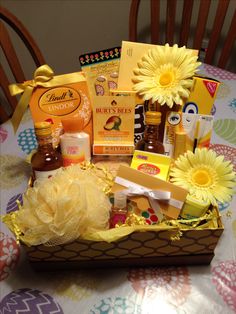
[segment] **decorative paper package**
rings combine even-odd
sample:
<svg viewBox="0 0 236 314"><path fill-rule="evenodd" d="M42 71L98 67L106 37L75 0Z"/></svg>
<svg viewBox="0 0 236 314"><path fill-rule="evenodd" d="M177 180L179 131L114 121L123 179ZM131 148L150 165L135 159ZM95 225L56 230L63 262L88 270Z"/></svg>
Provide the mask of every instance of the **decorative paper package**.
<svg viewBox="0 0 236 314"><path fill-rule="evenodd" d="M152 191L156 190L170 193L170 198L168 202L160 200L159 204L162 212L164 214L168 217L176 220L179 215L188 192L182 188L165 181L153 176L144 173L135 169L128 167L124 166L120 166L113 186L112 191L114 192L126 189L129 187L138 186L143 187ZM150 207L149 201L147 197L143 195L133 196L132 199L137 203L138 207L142 210L146 210Z"/></svg>

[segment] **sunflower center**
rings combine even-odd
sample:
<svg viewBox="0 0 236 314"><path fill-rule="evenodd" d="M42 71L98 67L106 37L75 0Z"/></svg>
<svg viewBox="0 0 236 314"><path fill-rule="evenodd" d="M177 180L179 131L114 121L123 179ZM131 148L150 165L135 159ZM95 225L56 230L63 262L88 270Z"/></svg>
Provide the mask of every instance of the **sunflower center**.
<svg viewBox="0 0 236 314"><path fill-rule="evenodd" d="M169 85L173 82L174 76L172 72L166 72L161 74L160 73L159 81L160 85L165 87Z"/></svg>
<svg viewBox="0 0 236 314"><path fill-rule="evenodd" d="M197 169L192 175L192 180L195 185L203 187L209 187L212 183L212 178L211 174L207 171L203 169Z"/></svg>

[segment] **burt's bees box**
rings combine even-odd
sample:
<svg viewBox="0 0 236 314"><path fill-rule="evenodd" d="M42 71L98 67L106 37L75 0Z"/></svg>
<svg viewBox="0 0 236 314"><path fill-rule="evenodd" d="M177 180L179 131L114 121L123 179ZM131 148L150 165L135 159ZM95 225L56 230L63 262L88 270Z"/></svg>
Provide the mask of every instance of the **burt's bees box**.
<svg viewBox="0 0 236 314"><path fill-rule="evenodd" d="M53 142L54 146L57 146L59 142L59 137L62 133L62 129L61 118L67 116L74 116L79 115L83 117L84 121L84 125L83 130L89 134L92 143L92 115L91 104L86 79L81 71L76 73L55 76L51 81L51 87L49 88L38 86L33 92L29 103L32 116L34 123L36 122L47 121L51 123L53 136ZM63 81L67 82L71 75L76 76L76 78L73 83L68 83L63 86ZM60 81L59 85L56 84Z"/></svg>
<svg viewBox="0 0 236 314"><path fill-rule="evenodd" d="M134 150L134 124L135 98L135 94L130 96L97 96L93 97L93 135L94 139L93 152L94 155L132 155Z"/></svg>

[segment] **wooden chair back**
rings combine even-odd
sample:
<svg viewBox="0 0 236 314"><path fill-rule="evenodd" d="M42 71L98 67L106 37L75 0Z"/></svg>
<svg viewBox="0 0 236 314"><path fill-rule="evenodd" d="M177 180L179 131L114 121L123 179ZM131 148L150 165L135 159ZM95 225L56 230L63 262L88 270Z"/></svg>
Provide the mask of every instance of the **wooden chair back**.
<svg viewBox="0 0 236 314"><path fill-rule="evenodd" d="M12 28L22 41L32 57L32 58L37 68L38 67L46 63L40 50L35 41L23 24L10 12L7 9L0 6L0 42L2 51L5 56L6 62L9 67L6 69L1 60L0 69L0 82L2 91L10 108L6 108L6 104L3 106L3 99L1 99L0 108L0 123L4 122L10 118L16 107L17 101L16 97L12 97L9 92L8 85L11 83L8 78L9 76L7 71L10 69L11 72L14 77L16 82L21 83L26 80L19 58L20 52L15 50L11 35L10 37L9 27Z"/></svg>
<svg viewBox="0 0 236 314"><path fill-rule="evenodd" d="M232 19L229 28L222 45L221 41L222 35L221 33L227 12L229 9L230 0L219 0L215 15L213 24L208 35L210 37L205 37L207 32L207 24L211 5L216 4L216 0L202 0L198 1L199 5L197 13L196 8L196 0L183 0L182 15L180 26L176 25L176 13L181 11L181 8L177 7L181 5L181 2L177 0L150 0L150 21L151 43L156 44L161 44L160 36L164 30L165 34L165 38L164 43L168 43L172 45L176 43L180 46L186 45L188 48L192 48L200 50L203 46L203 40L209 41L205 50L206 52L203 62L210 64L213 64L221 68L225 68L232 52L236 37L236 0L231 0L234 7L232 14L231 11ZM129 41L138 41L138 19L140 4L141 0L131 0L129 20ZM165 30L161 29L160 7L166 3L165 12ZM196 24L193 29L191 23L192 19L197 15ZM220 51L217 62L215 60L217 53L217 47ZM191 39L193 43L189 43Z"/></svg>

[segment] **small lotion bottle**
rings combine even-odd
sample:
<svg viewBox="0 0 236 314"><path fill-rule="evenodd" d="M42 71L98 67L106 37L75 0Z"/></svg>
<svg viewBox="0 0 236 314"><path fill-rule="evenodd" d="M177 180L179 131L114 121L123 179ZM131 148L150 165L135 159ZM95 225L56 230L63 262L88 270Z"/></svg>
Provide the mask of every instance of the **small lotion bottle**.
<svg viewBox="0 0 236 314"><path fill-rule="evenodd" d="M77 164L86 161L90 161L91 157L90 139L88 134L82 131L84 126L84 121L82 117L78 116L73 116L75 117L70 117L62 118L61 122L65 133L60 136L60 144L62 156L63 164L64 167L70 166L72 164Z"/></svg>

